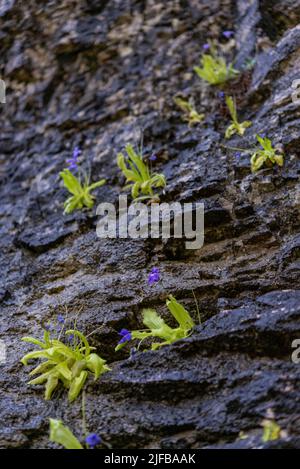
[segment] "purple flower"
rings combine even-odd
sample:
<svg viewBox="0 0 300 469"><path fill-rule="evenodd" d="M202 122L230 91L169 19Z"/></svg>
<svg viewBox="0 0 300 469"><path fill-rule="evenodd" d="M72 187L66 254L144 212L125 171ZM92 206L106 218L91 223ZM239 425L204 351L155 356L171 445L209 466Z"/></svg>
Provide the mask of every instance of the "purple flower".
<svg viewBox="0 0 300 469"><path fill-rule="evenodd" d="M100 444L101 444L102 440L100 436L99 435L95 433L91 433L86 437L85 441L88 446L93 449L95 447Z"/></svg>
<svg viewBox="0 0 300 469"><path fill-rule="evenodd" d="M155 154L152 154L149 158L150 161L156 161L157 157Z"/></svg>
<svg viewBox="0 0 300 469"><path fill-rule="evenodd" d="M78 157L80 156L81 152L81 151L77 145L74 149L73 153L71 158L67 160L68 166L69 171L76 170L78 169Z"/></svg>
<svg viewBox="0 0 300 469"><path fill-rule="evenodd" d="M223 31L222 35L226 38L229 39L234 35L234 32L230 30L226 30L228 31Z"/></svg>
<svg viewBox="0 0 300 469"><path fill-rule="evenodd" d="M67 336L67 340L70 344L74 339L74 336L75 335L71 334Z"/></svg>
<svg viewBox="0 0 300 469"><path fill-rule="evenodd" d="M62 324L66 321L65 320L63 316L59 314L57 317L57 319L58 323Z"/></svg>
<svg viewBox="0 0 300 469"><path fill-rule="evenodd" d="M49 324L44 325L44 329L49 332L54 329L53 328L53 327L51 323Z"/></svg>
<svg viewBox="0 0 300 469"><path fill-rule="evenodd" d="M149 273L148 280L148 284L151 285L159 281L160 279L160 273L158 268L154 267L153 267L150 274Z"/></svg>
<svg viewBox="0 0 300 469"><path fill-rule="evenodd" d="M118 344L122 344L126 342L131 340L132 338L131 332L126 329L122 329L119 334L122 337L118 343Z"/></svg>
<svg viewBox="0 0 300 469"><path fill-rule="evenodd" d="M218 97L223 100L225 96L225 93L222 91L221 90L218 94Z"/></svg>
<svg viewBox="0 0 300 469"><path fill-rule="evenodd" d="M241 152L236 152L235 155L237 158L241 157Z"/></svg>
<svg viewBox="0 0 300 469"><path fill-rule="evenodd" d="M205 43L202 47L204 51L205 50L206 51L210 49L210 44L209 43Z"/></svg>
<svg viewBox="0 0 300 469"><path fill-rule="evenodd" d="M260 136L262 138L266 138L266 133L261 133Z"/></svg>

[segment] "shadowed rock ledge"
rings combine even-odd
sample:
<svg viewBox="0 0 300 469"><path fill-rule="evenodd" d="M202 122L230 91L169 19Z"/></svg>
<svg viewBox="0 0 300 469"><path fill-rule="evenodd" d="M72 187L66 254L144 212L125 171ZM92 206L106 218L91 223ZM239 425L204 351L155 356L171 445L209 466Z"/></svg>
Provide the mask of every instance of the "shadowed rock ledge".
<svg viewBox="0 0 300 469"><path fill-rule="evenodd" d="M1 76L7 84L7 103L0 106L1 133L0 138L0 338L7 346L7 362L0 366L0 448L51 448L48 438L49 417L60 418L76 433L81 434L81 401L68 405L65 393L57 393L51 401L43 401L43 388L27 386L28 374L19 360L28 348L20 339L25 335L41 335L41 325L65 310L78 317L78 328L88 333L102 326L90 339L100 355L107 359L112 370L87 387L87 420L91 431L96 431L115 448L208 448L300 447L300 366L291 361L292 341L300 338L299 239L299 178L300 106L291 99L293 81L300 78L300 2L287 0L134 1L56 0L49 2L0 0ZM75 145L80 146L95 180L105 177L109 183L96 192L97 200L116 203L123 183L116 164L116 154L127 142L138 143L143 129L145 153L155 152L159 156L154 168L165 173L168 183L164 201L205 202L205 245L198 251L185 250L182 240L106 240L97 238L95 211L62 215L65 193L58 176ZM255 58L255 66L237 81L229 83L225 92L236 96L241 116L254 122L242 141L234 136L229 145L248 148L254 145L256 132L264 132L285 150L285 167L251 173L249 158L227 151L221 146L228 118L223 116L217 89L203 85L193 71L208 35L221 40L223 30L235 30L235 44L231 52L239 69ZM166 295L170 292L197 318L192 289L198 300L203 322L189 338L155 352L138 353L130 359L127 352L114 353L120 328L141 328L141 309L152 306L164 315ZM197 106L206 113L205 123L189 129L172 100L177 93L194 97ZM263 445L261 422L272 411L285 437ZM152 288L146 284L151 266L159 264L163 281Z"/></svg>

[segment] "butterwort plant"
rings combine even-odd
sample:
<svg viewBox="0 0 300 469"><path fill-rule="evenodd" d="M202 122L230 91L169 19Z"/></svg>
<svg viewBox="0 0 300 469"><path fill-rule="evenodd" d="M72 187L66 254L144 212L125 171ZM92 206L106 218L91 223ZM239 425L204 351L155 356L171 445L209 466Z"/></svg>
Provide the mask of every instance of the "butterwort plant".
<svg viewBox="0 0 300 469"><path fill-rule="evenodd" d="M95 197L91 193L91 192L107 183L105 179L100 180L94 183L90 183L89 175L80 173L78 165L78 158L81 152L77 146L74 151L71 159L67 160L68 167L59 173L63 181L65 187L71 195L64 203L64 212L67 214L71 213L75 210L79 210L85 207L89 209L93 208ZM79 173L76 175L73 173Z"/></svg>
<svg viewBox="0 0 300 469"><path fill-rule="evenodd" d="M191 128L192 126L200 123L204 121L205 116L203 113L199 114L196 110L194 105L191 99L190 100L186 100L180 97L175 97L174 100L175 104L182 110L183 114L183 120L187 122Z"/></svg>
<svg viewBox="0 0 300 469"><path fill-rule="evenodd" d="M44 330L44 336L42 341L32 337L24 337L22 340L38 347L38 350L31 351L24 356L21 361L26 366L30 360L40 359L45 360L29 373L29 376L40 375L27 383L34 385L45 384L45 399L50 400L54 391L61 383L68 391L68 399L71 403L77 398L84 386L87 379L90 374L94 376L95 381L104 373L109 370L105 360L92 351L96 349L90 346L86 337L82 333L75 329L70 329L65 332L66 337L73 337L73 340L66 344L59 339L55 339L51 338L51 334L48 330Z"/></svg>
<svg viewBox="0 0 300 469"><path fill-rule="evenodd" d="M173 328L166 324L163 318L153 309L145 309L142 311L143 319L143 323L146 327L146 329L129 331L124 328L121 332L122 337L115 349L117 351L124 347L130 340L139 340L140 342L138 348L143 340L148 339L152 339L151 350L155 350L165 345L169 345L181 339L183 339L189 336L195 324L188 311L171 295L169 295L166 304L169 311L178 324L178 327Z"/></svg>
<svg viewBox="0 0 300 469"><path fill-rule="evenodd" d="M128 144L125 148L126 156L122 153L117 154L117 162L118 166L126 178L127 185L123 188L126 189L130 188L132 197L135 201L147 199L160 199L155 189L163 189L166 185L166 179L164 174L152 172L148 164L144 161L142 156L140 153L136 153L132 145Z"/></svg>
<svg viewBox="0 0 300 469"><path fill-rule="evenodd" d="M236 105L232 97L230 96L226 96L225 101L232 119L232 123L226 130L225 134L225 138L228 139L234 135L235 134L239 134L237 135L243 136L247 128L248 128L252 125L252 121L245 121L241 123L238 122L238 119Z"/></svg>
<svg viewBox="0 0 300 469"><path fill-rule="evenodd" d="M217 53L216 47L210 42L208 50L211 53L204 53L200 60L200 67L195 65L194 70L199 77L205 81L212 85L218 85L222 84L238 75L239 71L235 69L232 63L227 64L225 58Z"/></svg>
<svg viewBox="0 0 300 469"><path fill-rule="evenodd" d="M252 172L256 172L264 166L271 167L277 164L278 166L282 167L284 163L284 155L280 152L273 148L272 143L270 139L264 136L256 135L256 137L261 147L254 152L251 157L251 168Z"/></svg>

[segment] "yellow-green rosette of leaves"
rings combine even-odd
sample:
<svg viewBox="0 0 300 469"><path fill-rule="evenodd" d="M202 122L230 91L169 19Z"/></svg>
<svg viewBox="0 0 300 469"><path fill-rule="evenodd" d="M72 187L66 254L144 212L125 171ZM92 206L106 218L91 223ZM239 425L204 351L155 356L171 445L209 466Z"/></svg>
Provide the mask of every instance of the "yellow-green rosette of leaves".
<svg viewBox="0 0 300 469"><path fill-rule="evenodd" d="M234 134L239 134L237 135L243 136L247 128L248 128L252 125L252 121L245 121L241 123L238 122L238 120L236 106L232 97L230 96L226 96L226 103L230 113L232 119L232 123L226 130L225 134L225 138L227 139L231 138Z"/></svg>
<svg viewBox="0 0 300 469"><path fill-rule="evenodd" d="M85 336L80 332L76 330L69 330L65 332L66 336L73 336L73 345L67 345L58 339L51 339L49 331L44 330L44 340L39 340L32 337L25 337L21 340L35 345L39 349L28 353L23 357L21 361L25 366L29 364L29 361L39 359L44 360L28 374L31 376L40 375L32 380L27 384L36 385L45 384L45 400L51 399L53 393L56 388L61 385L68 389L68 398L71 403L77 398L84 386L87 379L91 373L96 381L102 374L109 370L105 360L93 352L94 348L90 346Z"/></svg>
<svg viewBox="0 0 300 469"><path fill-rule="evenodd" d="M211 52L209 53L204 53L200 60L201 67L195 65L194 70L199 77L203 80L207 82L211 85L218 85L222 84L231 79L237 76L240 73L234 68L232 63L227 64L225 58L217 54L216 48L213 43L209 43L208 45Z"/></svg>
<svg viewBox="0 0 300 469"><path fill-rule="evenodd" d="M159 199L158 195L155 191L155 189L163 189L166 185L166 180L164 174L152 172L147 164L143 160L141 155L136 153L133 148L129 143L125 148L127 154L126 158L122 152L117 155L117 165L124 175L127 183L124 189L130 188L132 197L134 200L155 199Z"/></svg>
<svg viewBox="0 0 300 469"><path fill-rule="evenodd" d="M67 214L71 213L75 210L79 210L85 207L89 209L93 208L95 197L90 193L94 190L102 186L106 183L105 178L97 182L90 184L88 178L85 178L83 183L78 176L77 178L69 169L65 169L59 173L64 183L65 188L72 194L64 203L64 212Z"/></svg>
<svg viewBox="0 0 300 469"><path fill-rule="evenodd" d="M284 155L273 148L271 140L266 137L263 137L259 135L255 135L262 148L254 152L251 158L251 168L252 172L256 172L264 166L271 167L277 164L278 166L282 167L284 163Z"/></svg>

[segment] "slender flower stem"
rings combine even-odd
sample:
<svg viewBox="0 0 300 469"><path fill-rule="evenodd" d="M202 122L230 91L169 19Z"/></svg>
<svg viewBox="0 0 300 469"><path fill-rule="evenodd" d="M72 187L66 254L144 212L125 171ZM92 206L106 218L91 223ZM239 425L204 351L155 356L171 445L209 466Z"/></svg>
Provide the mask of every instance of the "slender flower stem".
<svg viewBox="0 0 300 469"><path fill-rule="evenodd" d="M83 390L82 397L82 430L84 438L85 440L88 435L86 420L86 397L85 390Z"/></svg>
<svg viewBox="0 0 300 469"><path fill-rule="evenodd" d="M199 323L201 326L202 322L199 306L198 301L196 297L193 289L192 288L192 293L195 301L196 307L198 318Z"/></svg>

